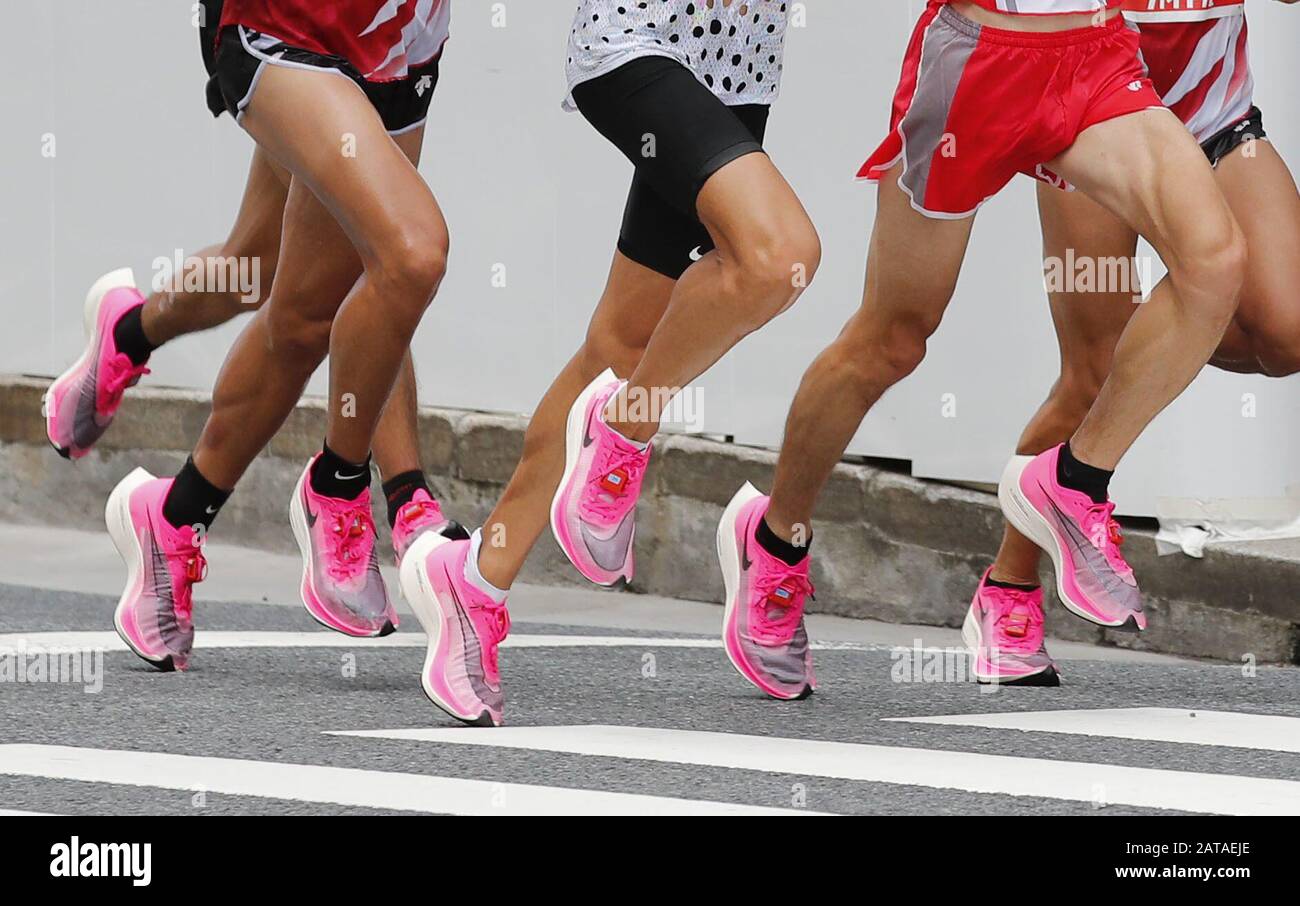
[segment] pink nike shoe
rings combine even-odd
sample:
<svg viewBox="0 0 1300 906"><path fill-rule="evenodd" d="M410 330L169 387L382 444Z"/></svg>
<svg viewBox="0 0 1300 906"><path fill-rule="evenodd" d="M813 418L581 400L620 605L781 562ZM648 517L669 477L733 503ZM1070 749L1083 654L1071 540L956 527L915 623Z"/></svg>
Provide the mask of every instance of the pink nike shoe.
<svg viewBox="0 0 1300 906"><path fill-rule="evenodd" d="M717 548L725 585L723 640L728 657L740 674L772 698L787 700L804 699L817 688L811 652L803 617L805 600L813 594L808 557L794 567L767 553L756 541L756 530L768 507L769 499L746 482L725 509L717 531Z"/></svg>
<svg viewBox="0 0 1300 906"><path fill-rule="evenodd" d="M162 506L174 480L157 478L138 467L117 485L108 499L105 515L108 531L127 568L127 583L114 612L114 623L117 633L134 653L161 671L184 670L188 667L194 636L192 617L192 586L205 578L207 565L192 527L173 527L162 516Z"/></svg>
<svg viewBox="0 0 1300 906"><path fill-rule="evenodd" d="M398 566L415 540L426 532L432 532L455 540L468 539L469 535L463 527L443 515L439 502L422 489L418 489L409 501L398 510L392 532L392 542Z"/></svg>
<svg viewBox="0 0 1300 906"><path fill-rule="evenodd" d="M1056 481L1059 446L1033 457L1015 456L1005 469L999 488L1000 507L1011 524L1049 554L1055 566L1058 595L1065 606L1074 614L1101 626L1129 631L1145 630L1146 622L1141 595L1132 571L1121 552L1122 535L1113 517L1114 503L1095 503L1088 495L1063 487Z"/></svg>
<svg viewBox="0 0 1300 906"><path fill-rule="evenodd" d="M424 694L438 707L456 719L477 726L500 726L503 721L504 698L498 662L498 645L509 633L510 621L505 603L498 604L465 578L466 558L472 546L469 540L450 540L435 533L426 533L416 540L401 564L401 583L404 595L428 635L429 642L421 679Z"/></svg>
<svg viewBox="0 0 1300 906"><path fill-rule="evenodd" d="M120 406L126 390L150 372L145 366L136 366L126 354L118 350L113 331L123 314L143 304L145 300L135 287L131 269L122 269L101 277L89 290L83 312L83 326L88 343L80 358L51 384L42 401L49 441L63 457L73 459L84 457L108 428Z"/></svg>
<svg viewBox="0 0 1300 906"><path fill-rule="evenodd" d="M324 627L355 637L387 636L396 629L397 619L379 569L370 493L368 489L355 500L344 500L317 494L310 486L309 475L316 458L310 461L300 477L290 505L290 519L303 558L302 601L309 614Z"/></svg>
<svg viewBox="0 0 1300 906"><path fill-rule="evenodd" d="M551 529L563 552L584 577L598 585L611 586L622 580L630 581L634 571L635 510L651 449L640 450L608 426L601 415L606 404L622 385L609 369L589 384L570 409L566 433L566 467L550 508Z"/></svg>
<svg viewBox="0 0 1300 906"><path fill-rule="evenodd" d="M1059 686L1059 672L1045 648L1043 626L1043 592L1040 587L1031 592L985 584L989 574L986 569L967 612L962 631L963 639L972 654L974 674L978 683L1035 686Z"/></svg>

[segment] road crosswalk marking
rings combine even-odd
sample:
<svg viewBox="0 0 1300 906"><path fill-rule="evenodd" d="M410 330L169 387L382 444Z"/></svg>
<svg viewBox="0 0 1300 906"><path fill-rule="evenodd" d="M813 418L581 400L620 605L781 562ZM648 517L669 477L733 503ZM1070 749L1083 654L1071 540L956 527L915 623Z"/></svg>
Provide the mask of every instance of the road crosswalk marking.
<svg viewBox="0 0 1300 906"><path fill-rule="evenodd" d="M1015 712L895 718L890 721L1055 733L1300 753L1300 718L1228 712L1151 707L1135 708Z"/></svg>
<svg viewBox="0 0 1300 906"><path fill-rule="evenodd" d="M574 726L507 727L479 733L455 729L410 729L343 731L335 735L528 750L726 768L996 794L1223 814L1282 815L1300 813L1300 782L1274 779L952 751L671 729L592 725Z"/></svg>
<svg viewBox="0 0 1300 906"><path fill-rule="evenodd" d="M212 793L404 811L464 815L808 815L814 812L635 794L464 779L414 774L239 759L45 745L0 744L0 774Z"/></svg>

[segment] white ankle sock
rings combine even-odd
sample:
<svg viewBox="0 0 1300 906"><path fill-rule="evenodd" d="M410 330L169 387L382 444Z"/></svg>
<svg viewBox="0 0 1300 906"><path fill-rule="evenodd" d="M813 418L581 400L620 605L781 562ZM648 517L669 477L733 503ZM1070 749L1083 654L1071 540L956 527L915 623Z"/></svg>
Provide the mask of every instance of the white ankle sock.
<svg viewBox="0 0 1300 906"><path fill-rule="evenodd" d="M471 546L466 558L464 573L465 580L477 588L498 604L504 603L508 594L508 590L503 590L495 586L482 576L478 566L478 559L482 541L481 529L476 529L470 539Z"/></svg>

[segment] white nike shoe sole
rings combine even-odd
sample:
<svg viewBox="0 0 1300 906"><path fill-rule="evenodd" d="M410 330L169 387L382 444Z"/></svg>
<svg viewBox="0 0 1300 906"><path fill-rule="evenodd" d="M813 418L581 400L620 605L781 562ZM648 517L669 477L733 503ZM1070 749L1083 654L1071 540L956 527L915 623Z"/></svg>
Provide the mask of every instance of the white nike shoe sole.
<svg viewBox="0 0 1300 906"><path fill-rule="evenodd" d="M149 655L137 647L124 627L123 622L128 604L144 570L144 552L130 515L130 499L135 490L156 478L144 468L138 467L120 481L111 493L105 507L105 520L107 529L117 551L127 569L127 581L115 609L113 619L115 631L132 652L142 659L154 665L164 664L169 658L159 659Z"/></svg>

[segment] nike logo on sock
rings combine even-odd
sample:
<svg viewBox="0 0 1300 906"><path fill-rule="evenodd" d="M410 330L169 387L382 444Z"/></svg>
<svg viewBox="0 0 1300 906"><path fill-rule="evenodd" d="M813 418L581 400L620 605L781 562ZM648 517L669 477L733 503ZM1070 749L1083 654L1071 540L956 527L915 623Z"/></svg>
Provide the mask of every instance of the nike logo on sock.
<svg viewBox="0 0 1300 906"><path fill-rule="evenodd" d="M366 474L364 470L354 475L350 475L346 476L336 471L334 478L341 481L347 481L356 480L362 477Z"/></svg>

